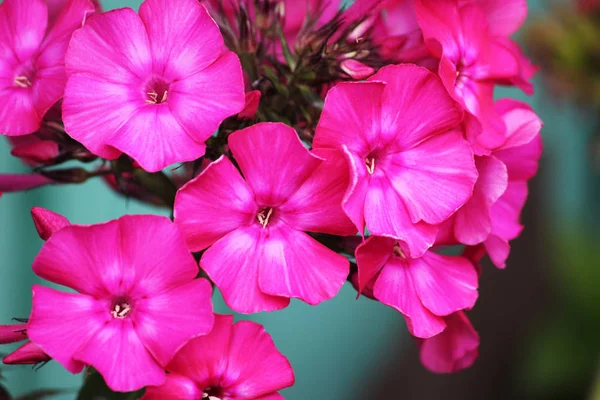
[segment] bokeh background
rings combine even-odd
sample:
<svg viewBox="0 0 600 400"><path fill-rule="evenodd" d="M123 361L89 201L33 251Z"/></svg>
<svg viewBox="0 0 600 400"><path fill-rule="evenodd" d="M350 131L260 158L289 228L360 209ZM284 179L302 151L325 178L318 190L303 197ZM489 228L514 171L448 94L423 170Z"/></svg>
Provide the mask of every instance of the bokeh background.
<svg viewBox="0 0 600 400"><path fill-rule="evenodd" d="M537 76L536 96L527 98L516 90L498 90L498 97L515 97L530 103L544 121L545 150L538 177L532 181L531 194L524 215L526 229L521 238L515 241L507 270L499 271L486 262L480 285L480 300L470 315L482 338L480 358L470 370L450 376L439 376L428 373L420 365L415 345L407 333L401 316L391 309L364 298L356 300L356 292L347 285L335 299L315 308L295 301L285 311L254 316L253 320L265 325L278 347L293 363L297 380L296 386L283 392L287 400L323 399L327 400L462 399L600 400L600 169L597 161L600 157L599 132L600 113L585 102L576 103L548 77ZM30 266L41 245L29 216L30 207L42 206L63 214L76 223L98 223L129 213L164 213L160 210L118 197L96 180L79 186L49 187L25 193L5 195L0 202L0 323L9 323L13 317L27 317L31 303L30 285L41 282L32 272ZM53 362L35 372L29 367L1 368L7 385L14 395L20 395L38 388L63 388L68 391L59 399L73 399L83 377L70 375ZM530 25L536 21L549 29L534 32L534 39L557 32L541 20L557 2L545 0L530 0ZM7 143L0 142L0 172L25 171L19 161L10 157ZM137 9L141 0L102 0L105 9L129 6ZM221 299L216 298L216 310L223 313L229 312ZM566 54L573 53L573 44L565 43ZM530 46L536 46L536 41L529 40ZM589 91L600 90L590 85Z"/></svg>

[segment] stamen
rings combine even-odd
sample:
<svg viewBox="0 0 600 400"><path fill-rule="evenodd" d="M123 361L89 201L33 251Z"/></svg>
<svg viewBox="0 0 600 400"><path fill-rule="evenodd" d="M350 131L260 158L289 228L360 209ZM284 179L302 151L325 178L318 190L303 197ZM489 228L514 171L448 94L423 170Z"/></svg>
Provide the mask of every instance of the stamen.
<svg viewBox="0 0 600 400"><path fill-rule="evenodd" d="M365 158L365 163L367 170L369 174L373 174L374 173L375 165L375 159L373 158L367 158L366 160Z"/></svg>
<svg viewBox="0 0 600 400"><path fill-rule="evenodd" d="M22 88L27 88L32 86L32 82L25 76L18 76L14 78L14 84Z"/></svg>
<svg viewBox="0 0 600 400"><path fill-rule="evenodd" d="M163 96L161 102L163 102L163 103L167 101L168 93L168 92L166 89L163 94Z"/></svg>
<svg viewBox="0 0 600 400"><path fill-rule="evenodd" d="M115 318L119 319L123 319L130 313L132 309L130 304L126 302L122 302L124 303L118 303L116 304L111 312L111 315Z"/></svg>
<svg viewBox="0 0 600 400"><path fill-rule="evenodd" d="M257 218L258 222L264 227L262 228L266 228L273 213L273 208L267 207L269 208L264 208L258 213Z"/></svg>
<svg viewBox="0 0 600 400"><path fill-rule="evenodd" d="M146 100L147 103L152 104L156 104L158 101L158 94L154 91L150 92L147 93L149 99Z"/></svg>
<svg viewBox="0 0 600 400"><path fill-rule="evenodd" d="M407 258L405 254L401 248L399 244L396 244L393 249L393 254L402 258L402 259L406 259Z"/></svg>

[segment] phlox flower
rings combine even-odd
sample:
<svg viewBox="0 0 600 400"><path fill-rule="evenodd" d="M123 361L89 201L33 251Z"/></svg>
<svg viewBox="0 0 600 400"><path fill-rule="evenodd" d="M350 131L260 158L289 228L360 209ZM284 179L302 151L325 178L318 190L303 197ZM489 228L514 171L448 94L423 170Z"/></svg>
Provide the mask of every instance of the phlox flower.
<svg viewBox="0 0 600 400"><path fill-rule="evenodd" d="M10 135L24 135L32 133L39 129L44 114L59 100L63 97L66 81L64 58L73 31L81 27L89 16L94 12L94 5L88 0L67 0L62 8L50 7L42 0L5 0L0 6L0 90L2 97L0 104L0 133Z"/></svg>
<svg viewBox="0 0 600 400"><path fill-rule="evenodd" d="M430 251L417 258L410 258L403 251L397 240L389 238L371 236L355 250L358 269L358 284L360 292L372 285L372 296L381 302L396 309L404 315L410 333L419 338L429 338L439 334L447 328L445 317L458 311L472 308L478 296L478 277L476 269L470 260L464 257L443 255Z"/></svg>
<svg viewBox="0 0 600 400"><path fill-rule="evenodd" d="M74 35L66 56L66 66L69 77L65 93L63 116L67 133L95 154L107 159L115 159L123 152L132 157L145 170L155 172L173 163L194 160L205 154L205 142L227 117L237 114L244 106L244 86L241 66L237 56L225 48L221 33L203 5L194 0L147 0L140 6L139 15L127 8L112 11L96 16Z"/></svg>
<svg viewBox="0 0 600 400"><path fill-rule="evenodd" d="M166 218L154 216L127 216L101 225L82 226L70 225L54 231L33 263L33 270L39 276L52 282L72 288L79 293L67 293L34 284L32 310L28 325L27 334L43 351L73 373L81 372L85 365L90 365L100 372L111 389L117 391L133 391L148 385L162 385L166 379L164 369L178 350L192 338L209 332L213 324L210 283L203 279L196 279L198 269L194 259L187 249L179 230Z"/></svg>
<svg viewBox="0 0 600 400"><path fill-rule="evenodd" d="M446 328L442 333L427 339L421 339L417 341L420 349L420 359L422 364L429 370L436 373L453 373L470 367L475 361L479 354L479 336L468 319L464 312L458 312L443 318L446 324Z"/></svg>
<svg viewBox="0 0 600 400"><path fill-rule="evenodd" d="M277 391L293 385L294 375L290 363L277 349L268 333L259 324L249 321L241 321L233 324L233 316L216 315L213 331L208 335L194 339L181 349L167 367L169 374L165 384L158 387L148 387L142 400L166 400L170 399L187 400L205 399L210 400L251 400L284 400Z"/></svg>
<svg viewBox="0 0 600 400"><path fill-rule="evenodd" d="M334 150L344 153L351 176L351 183L343 200L343 208L362 234L366 226L373 235L392 237L402 241L406 253L417 258L433 245L439 224L448 218L470 198L477 175L471 148L459 130L451 130L461 123L463 113L446 92L438 78L426 69L412 65L386 66L366 82L339 84L328 92L323 112L315 134L313 145L316 150Z"/></svg>
<svg viewBox="0 0 600 400"><path fill-rule="evenodd" d="M519 60L503 43L496 38L496 33L507 33L522 22L522 15L509 13L504 9L497 9L498 1L435 0L415 0L417 17L426 42L432 54L440 59L438 73L447 90L474 119L474 123L468 124L468 137L485 149L493 149L503 144L505 127L495 110L493 96L494 84L516 77L520 72ZM502 3L513 4L517 2L510 1ZM478 153L485 153L482 148Z"/></svg>
<svg viewBox="0 0 600 400"><path fill-rule="evenodd" d="M246 313L283 309L293 297L315 305L336 295L349 274L349 261L307 235L305 231L338 235L353 235L357 230L341 210L341 201L348 182L343 159L335 154L325 161L311 153L305 148L293 129L281 123L261 123L229 135L229 146L244 178L228 158L222 157L208 167L179 191L175 203L175 223L181 228L191 251L205 250L200 262L201 266L220 289L227 304L236 311Z"/></svg>

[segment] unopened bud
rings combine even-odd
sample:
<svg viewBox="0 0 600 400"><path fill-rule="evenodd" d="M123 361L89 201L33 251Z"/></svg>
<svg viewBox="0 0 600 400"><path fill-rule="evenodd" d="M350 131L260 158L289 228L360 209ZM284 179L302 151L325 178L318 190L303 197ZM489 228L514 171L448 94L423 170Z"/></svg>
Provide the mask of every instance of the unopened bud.
<svg viewBox="0 0 600 400"><path fill-rule="evenodd" d="M352 78L356 80L362 80L367 78L375 72L374 68L352 59L347 59L342 61L340 66L343 72Z"/></svg>
<svg viewBox="0 0 600 400"><path fill-rule="evenodd" d="M71 225L68 219L61 215L40 207L34 207L31 211L32 217L40 238L46 241L56 232L65 227Z"/></svg>
<svg viewBox="0 0 600 400"><path fill-rule="evenodd" d="M47 362L52 359L36 344L30 341L29 341L7 356L3 360L3 364L18 365L34 365Z"/></svg>

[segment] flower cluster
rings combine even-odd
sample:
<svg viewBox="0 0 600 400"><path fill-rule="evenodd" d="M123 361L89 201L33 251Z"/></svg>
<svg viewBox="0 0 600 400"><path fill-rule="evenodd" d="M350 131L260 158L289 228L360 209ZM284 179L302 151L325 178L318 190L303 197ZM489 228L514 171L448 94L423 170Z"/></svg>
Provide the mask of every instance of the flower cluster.
<svg viewBox="0 0 600 400"><path fill-rule="evenodd" d="M425 368L445 374L469 367L478 356L479 337L465 314L478 300L479 262L486 253L498 268L505 268L512 242L521 233L520 215L541 154L541 122L529 105L510 99L494 100L496 85L513 85L530 94L535 69L511 37L527 18L526 0L358 0L344 10L338 0L144 0L138 12L127 8L104 12L91 0L5 0L0 7L0 75L4 100L0 106L0 132L9 138L13 154L33 169L30 175L0 175L0 191L19 191L49 184L78 184L99 176L116 193L170 209L173 217L130 215L97 226L72 225L66 218L38 207L31 214L44 244L32 267L38 277L73 290L67 293L35 284L31 315L17 325L0 327L0 344L29 340L4 360L7 365L56 361L73 373L94 369L113 391L131 392L146 388L143 399L282 399L278 391L294 384L292 367L260 325L212 313L212 283L233 311L246 314L285 309L294 298L315 306L334 297L348 280L362 294L398 310L417 342Z"/></svg>

